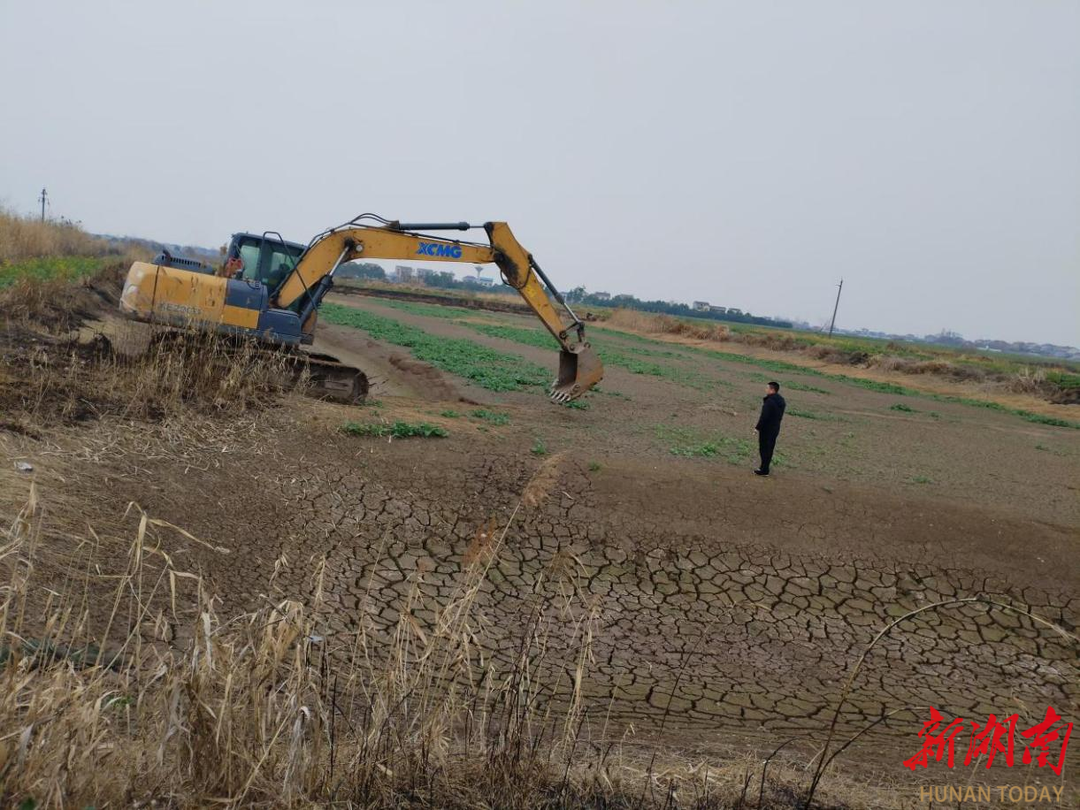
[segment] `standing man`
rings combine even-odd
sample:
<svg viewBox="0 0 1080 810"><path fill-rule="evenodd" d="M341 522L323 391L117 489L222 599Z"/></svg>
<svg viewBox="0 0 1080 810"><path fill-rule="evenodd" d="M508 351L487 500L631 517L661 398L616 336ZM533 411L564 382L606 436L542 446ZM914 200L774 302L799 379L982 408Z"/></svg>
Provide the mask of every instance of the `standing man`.
<svg viewBox="0 0 1080 810"><path fill-rule="evenodd" d="M768 476L771 462L782 419L786 408L786 402L779 392L780 385L777 381L767 382L767 393L763 400L763 404L760 416L755 429L758 434L761 463L760 468L754 470L755 474L761 476Z"/></svg>

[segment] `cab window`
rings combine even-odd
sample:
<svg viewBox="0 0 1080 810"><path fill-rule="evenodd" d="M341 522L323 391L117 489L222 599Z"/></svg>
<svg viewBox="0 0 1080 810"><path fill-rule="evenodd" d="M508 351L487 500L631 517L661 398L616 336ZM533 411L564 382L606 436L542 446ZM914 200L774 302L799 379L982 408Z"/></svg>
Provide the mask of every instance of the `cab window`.
<svg viewBox="0 0 1080 810"><path fill-rule="evenodd" d="M239 253L241 261L243 265L242 276L245 280L259 280L259 273L260 245L256 242L242 242L239 248Z"/></svg>
<svg viewBox="0 0 1080 810"><path fill-rule="evenodd" d="M296 266L298 257L296 251L280 243L276 244L272 241L268 241L266 245L268 252L268 269L265 280L266 284L271 291L275 290Z"/></svg>

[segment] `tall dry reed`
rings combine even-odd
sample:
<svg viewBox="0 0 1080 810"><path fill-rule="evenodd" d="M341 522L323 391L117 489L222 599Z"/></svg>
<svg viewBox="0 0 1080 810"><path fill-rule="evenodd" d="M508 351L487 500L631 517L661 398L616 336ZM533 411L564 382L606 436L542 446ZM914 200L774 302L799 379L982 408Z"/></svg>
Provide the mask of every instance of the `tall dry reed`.
<svg viewBox="0 0 1080 810"><path fill-rule="evenodd" d="M0 536L0 805L38 806L497 807L732 807L747 800L752 775L762 764L748 757L723 763L688 762L620 742L601 717L591 718L582 688L589 674L598 611L579 586L585 570L571 554L556 555L531 595L525 622L503 654L491 656L492 636L480 597L515 520L477 533L448 597L433 601L423 584L433 565L418 562L390 631L377 629L365 618L387 608L369 588L348 631L329 631L325 561L313 563L304 595L280 592L276 580L290 562L282 559L253 609L225 616L201 575L177 565L176 545L198 545L206 555L230 554L134 508L131 542L92 535L62 552L33 485L27 503ZM757 807L792 807L801 773L775 762Z"/></svg>
<svg viewBox="0 0 1080 810"><path fill-rule="evenodd" d="M0 263L21 261L26 259L51 256L102 256L114 251L107 242L85 232L78 224L66 221L40 220L34 217L24 217L0 208Z"/></svg>

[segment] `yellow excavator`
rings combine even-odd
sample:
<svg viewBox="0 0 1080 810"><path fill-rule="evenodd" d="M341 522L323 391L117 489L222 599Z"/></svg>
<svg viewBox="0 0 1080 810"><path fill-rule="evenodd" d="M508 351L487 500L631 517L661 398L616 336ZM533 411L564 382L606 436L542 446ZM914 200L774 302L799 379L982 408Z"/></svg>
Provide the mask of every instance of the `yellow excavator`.
<svg viewBox="0 0 1080 810"><path fill-rule="evenodd" d="M129 271L120 297L120 312L133 319L175 327L211 329L222 334L265 342L289 351L296 370L307 370L316 394L340 401L360 402L369 390L366 374L327 355L298 349L313 342L319 306L333 286L335 273L343 263L358 259L389 259L497 265L504 282L516 290L560 345L559 373L551 387L551 398L557 402L569 402L597 384L603 376L602 362L585 338L584 326L529 252L520 245L505 222L489 222L477 227L468 223L403 223L364 213L346 223L318 234L306 245L286 241L276 232L234 234L221 267L163 252L151 262L134 262ZM482 228L489 243L468 242L429 235L425 231L465 231ZM569 322L563 320L551 299L561 307Z"/></svg>

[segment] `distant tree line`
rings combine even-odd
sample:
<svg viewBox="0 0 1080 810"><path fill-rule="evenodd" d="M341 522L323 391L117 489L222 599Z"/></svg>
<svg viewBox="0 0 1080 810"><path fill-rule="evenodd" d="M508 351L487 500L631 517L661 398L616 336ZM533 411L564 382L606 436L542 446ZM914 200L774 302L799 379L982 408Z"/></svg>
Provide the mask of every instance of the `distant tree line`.
<svg viewBox="0 0 1080 810"><path fill-rule="evenodd" d="M336 272L337 277L345 279L360 279L386 281L386 272L379 264L360 262L348 262L341 265Z"/></svg>
<svg viewBox="0 0 1080 810"><path fill-rule="evenodd" d="M564 296L569 303L590 306L618 307L649 312L722 321L755 324L779 328L792 328L792 322L739 312L698 311L686 304L656 300L642 300L627 294L610 295L604 292L588 293L584 287L578 286ZM452 272L425 269L416 272L410 269L407 280L436 288L512 295L516 294L512 287L502 284L483 286L470 276L458 280ZM382 266L368 262L349 262L341 266L337 272L338 278L384 281L390 280Z"/></svg>
<svg viewBox="0 0 1080 810"><path fill-rule="evenodd" d="M710 310L696 310L687 304L657 300L642 300L627 294L610 295L604 292L588 293L584 287L577 287L569 291L566 298L569 303L595 306L616 307L677 316L762 325L778 328L793 328L791 322L760 316L754 316L750 313L728 311L723 313Z"/></svg>
<svg viewBox="0 0 1080 810"><path fill-rule="evenodd" d="M391 278L380 265L368 262L349 262L341 265L336 274L338 278L363 280L388 281L395 281L407 283L417 283L436 288L512 295L516 294L513 289L505 285L497 284L490 286L481 285L473 276L466 276L460 280L456 278L453 272L426 269L399 268L397 278Z"/></svg>

